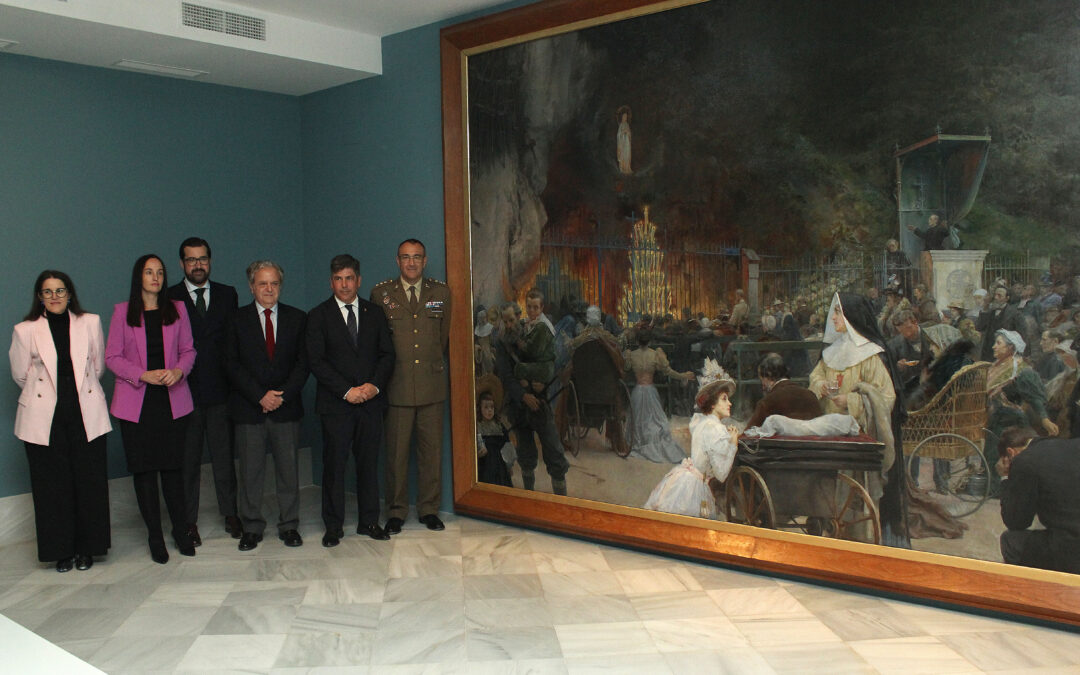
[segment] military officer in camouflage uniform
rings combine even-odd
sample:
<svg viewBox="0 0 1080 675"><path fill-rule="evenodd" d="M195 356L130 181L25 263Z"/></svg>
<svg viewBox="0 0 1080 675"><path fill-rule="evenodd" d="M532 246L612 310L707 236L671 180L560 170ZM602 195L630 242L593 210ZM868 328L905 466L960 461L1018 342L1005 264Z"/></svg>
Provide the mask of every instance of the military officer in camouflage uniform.
<svg viewBox="0 0 1080 675"><path fill-rule="evenodd" d="M415 431L418 487L416 508L419 520L432 530L443 530L444 526L438 515L441 498L441 466L444 406L448 391L446 357L450 327L451 298L448 285L422 275L427 260L424 244L416 239L407 239L399 245L397 255L400 277L382 282L373 288L370 301L383 308L390 325L396 356L394 371L387 389L389 408L386 414L385 427L387 450L386 474L387 534L399 534L408 513L408 469L410 440Z"/></svg>

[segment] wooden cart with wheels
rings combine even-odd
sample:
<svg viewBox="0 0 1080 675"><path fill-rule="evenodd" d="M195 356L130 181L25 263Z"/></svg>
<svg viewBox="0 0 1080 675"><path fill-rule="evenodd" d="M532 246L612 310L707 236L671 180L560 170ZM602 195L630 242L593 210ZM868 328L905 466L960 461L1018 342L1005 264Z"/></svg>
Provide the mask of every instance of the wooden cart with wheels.
<svg viewBox="0 0 1080 675"><path fill-rule="evenodd" d="M867 490L867 475L881 471L884 445L869 436L850 437L769 437L754 439L741 439L734 468L725 482L724 512L728 521L773 529L788 529L816 535L878 544L881 540L881 528L877 506Z"/></svg>

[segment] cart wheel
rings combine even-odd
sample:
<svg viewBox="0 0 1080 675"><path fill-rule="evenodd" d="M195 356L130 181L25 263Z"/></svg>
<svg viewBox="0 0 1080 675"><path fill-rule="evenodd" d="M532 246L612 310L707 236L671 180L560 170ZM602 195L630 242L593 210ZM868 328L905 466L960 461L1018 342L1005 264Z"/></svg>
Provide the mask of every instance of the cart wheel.
<svg viewBox="0 0 1080 675"><path fill-rule="evenodd" d="M756 470L747 466L740 466L733 470L725 483L725 515L728 522L751 525L775 530L776 518L770 492L764 480Z"/></svg>
<svg viewBox="0 0 1080 675"><path fill-rule="evenodd" d="M881 544L881 526L877 507L864 487L851 477L838 471L837 476L836 488L830 499L830 516L824 520L821 535L828 537L856 541L867 541L874 544Z"/></svg>
<svg viewBox="0 0 1080 675"><path fill-rule="evenodd" d="M581 423L579 402L573 380L565 386L562 395L568 397L565 404L566 426L564 433L563 444L575 458L579 455L581 439L585 436L580 433ZM586 434L588 429L584 428Z"/></svg>
<svg viewBox="0 0 1080 675"><path fill-rule="evenodd" d="M990 487L990 467L977 444L961 435L950 433L939 433L924 439L911 453L907 461L908 478L921 490L938 493L947 511L955 517L963 517L975 513L988 498ZM947 439L963 450L956 458L944 460L929 458L922 455L930 448L927 444L933 441L940 443Z"/></svg>

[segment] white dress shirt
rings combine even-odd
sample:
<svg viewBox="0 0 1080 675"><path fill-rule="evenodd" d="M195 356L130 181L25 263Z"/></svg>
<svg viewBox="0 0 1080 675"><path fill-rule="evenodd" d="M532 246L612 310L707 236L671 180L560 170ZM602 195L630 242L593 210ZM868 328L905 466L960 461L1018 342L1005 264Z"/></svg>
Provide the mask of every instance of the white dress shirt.
<svg viewBox="0 0 1080 675"><path fill-rule="evenodd" d="M345 303L335 296L335 301L337 302L343 321L345 321L347 326L348 320L348 312L345 307L351 307L353 314L357 320L357 326L359 322L358 309L358 302L355 298L352 303Z"/></svg>
<svg viewBox="0 0 1080 675"><path fill-rule="evenodd" d="M335 295L334 298L338 305L343 320L348 326L348 311L345 307L351 307L357 322L357 327L359 327L359 315L358 313L359 305L356 299L351 303L346 303L342 301ZM376 394L380 393L381 391L376 385L372 384L372 385L376 390Z"/></svg>
<svg viewBox="0 0 1080 675"><path fill-rule="evenodd" d="M265 322L266 317L265 310L269 308L271 312L270 317L274 332L275 344L277 343L277 338L279 334L278 325L278 305L276 302L272 307L266 308L256 301L255 306L257 309L258 317L260 326L264 335L264 341L266 337Z"/></svg>
<svg viewBox="0 0 1080 675"><path fill-rule="evenodd" d="M184 284L189 295L193 303L197 303L198 297L195 291L199 288L205 289L203 296L206 306L207 311L209 311L211 290L209 279L202 287L192 284L185 276L184 280Z"/></svg>

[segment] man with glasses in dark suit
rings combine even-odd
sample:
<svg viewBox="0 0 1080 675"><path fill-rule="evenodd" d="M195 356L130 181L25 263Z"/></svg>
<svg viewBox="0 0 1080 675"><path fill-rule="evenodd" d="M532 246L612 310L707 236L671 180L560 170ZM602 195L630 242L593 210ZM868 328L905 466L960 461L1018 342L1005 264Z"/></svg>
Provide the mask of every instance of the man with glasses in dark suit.
<svg viewBox="0 0 1080 675"><path fill-rule="evenodd" d="M206 240L191 236L180 245L179 255L185 279L168 289L169 298L185 302L197 355L194 367L188 379L195 407L187 426L183 473L188 533L196 547L202 543L197 526L200 499L201 471L204 441L209 450L219 513L224 516L226 529L233 538L240 538L242 531L236 504L237 485L227 405L229 386L222 358L227 320L238 305L236 290L230 286L211 281L211 248Z"/></svg>

